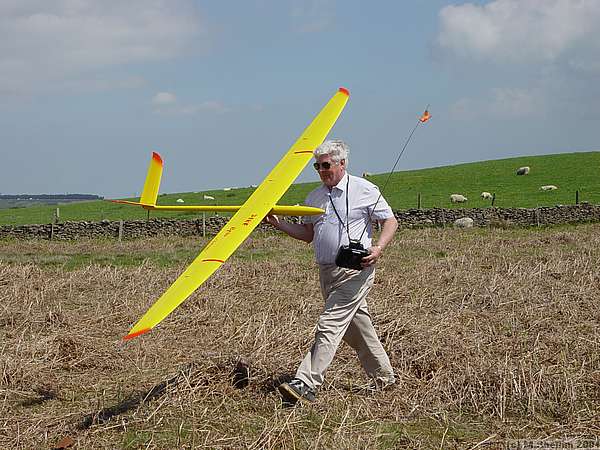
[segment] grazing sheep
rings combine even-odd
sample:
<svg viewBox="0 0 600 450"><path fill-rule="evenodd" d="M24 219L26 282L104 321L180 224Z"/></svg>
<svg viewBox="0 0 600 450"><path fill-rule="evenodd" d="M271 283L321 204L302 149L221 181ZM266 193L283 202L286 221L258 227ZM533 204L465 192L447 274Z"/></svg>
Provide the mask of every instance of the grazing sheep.
<svg viewBox="0 0 600 450"><path fill-rule="evenodd" d="M462 218L456 219L454 222L454 226L461 228L472 228L474 223L473 219L469 217L464 217Z"/></svg>
<svg viewBox="0 0 600 450"><path fill-rule="evenodd" d="M369 172L363 172L362 176L363 178L367 178L373 175Z"/></svg>
<svg viewBox="0 0 600 450"><path fill-rule="evenodd" d="M460 194L451 194L450 197L450 201L453 203L460 203L467 202L468 198Z"/></svg>
<svg viewBox="0 0 600 450"><path fill-rule="evenodd" d="M555 190L559 188L558 187L554 185L545 185L540 187L540 189L543 191Z"/></svg>
<svg viewBox="0 0 600 450"><path fill-rule="evenodd" d="M525 175L529 174L530 168L529 166L525 166L517 169L516 174L519 175Z"/></svg>
<svg viewBox="0 0 600 450"><path fill-rule="evenodd" d="M180 198L175 201L178 203L184 203L184 200Z"/></svg>
<svg viewBox="0 0 600 450"><path fill-rule="evenodd" d="M208 195L205 194L203 197L204 200L214 200L216 199L212 196Z"/></svg>
<svg viewBox="0 0 600 450"><path fill-rule="evenodd" d="M493 199L493 197L491 193L487 192L482 192L480 196L481 196L481 198L485 200L486 199Z"/></svg>

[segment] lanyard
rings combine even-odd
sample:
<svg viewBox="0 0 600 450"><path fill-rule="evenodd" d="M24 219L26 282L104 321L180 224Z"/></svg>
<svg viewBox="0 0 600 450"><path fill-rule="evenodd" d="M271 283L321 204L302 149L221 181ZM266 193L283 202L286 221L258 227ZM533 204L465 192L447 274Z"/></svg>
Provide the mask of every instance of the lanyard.
<svg viewBox="0 0 600 450"><path fill-rule="evenodd" d="M339 214L331 197L331 193L328 193L328 196L334 211L339 221L342 225L342 227L345 227L347 232L349 241L351 241L350 237L349 228L349 222L348 218L349 208L348 196L349 186L349 176L350 175L346 174L347 178L346 189L345 195L346 193L346 220L344 224L344 222L341 218Z"/></svg>

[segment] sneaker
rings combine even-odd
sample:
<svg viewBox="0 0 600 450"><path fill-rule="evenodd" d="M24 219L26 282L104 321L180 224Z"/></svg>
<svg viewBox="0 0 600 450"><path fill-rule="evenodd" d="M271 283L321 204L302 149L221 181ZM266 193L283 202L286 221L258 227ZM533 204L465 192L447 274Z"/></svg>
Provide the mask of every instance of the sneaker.
<svg viewBox="0 0 600 450"><path fill-rule="evenodd" d="M370 394L381 391L390 389L395 386L396 381L395 378L387 378L377 377L372 379L368 384L357 387L351 390L356 393L366 393Z"/></svg>
<svg viewBox="0 0 600 450"><path fill-rule="evenodd" d="M316 392L301 380L295 378L289 382L279 385L278 389L282 397L283 403L290 405L295 405L299 401L303 401L314 402L316 398Z"/></svg>

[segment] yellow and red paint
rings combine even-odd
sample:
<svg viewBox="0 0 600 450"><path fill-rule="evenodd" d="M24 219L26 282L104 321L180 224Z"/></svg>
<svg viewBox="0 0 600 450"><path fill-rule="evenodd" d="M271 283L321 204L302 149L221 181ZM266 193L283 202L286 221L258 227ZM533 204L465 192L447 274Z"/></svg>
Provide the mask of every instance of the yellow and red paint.
<svg viewBox="0 0 600 450"><path fill-rule="evenodd" d="M252 213L248 218L243 221L243 225L245 226L249 226L257 217L257 214Z"/></svg>
<svg viewBox="0 0 600 450"><path fill-rule="evenodd" d="M152 154L152 158L154 161L162 166L163 165L163 161L161 157L157 152L153 152Z"/></svg>

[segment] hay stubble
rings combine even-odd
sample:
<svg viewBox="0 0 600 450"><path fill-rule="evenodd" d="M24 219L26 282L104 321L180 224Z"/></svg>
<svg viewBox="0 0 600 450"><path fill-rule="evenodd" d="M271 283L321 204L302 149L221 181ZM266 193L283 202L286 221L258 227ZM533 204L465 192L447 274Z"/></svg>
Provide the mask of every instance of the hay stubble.
<svg viewBox="0 0 600 450"><path fill-rule="evenodd" d="M275 388L277 382L291 375L310 344L322 302L309 247L283 236L257 233L234 257L162 324L146 336L124 344L120 338L189 262L199 245L194 239L165 238L121 243L86 241L73 243L3 242L0 251L0 396L0 446L28 448L49 447L69 435L83 448L169 448L178 447L239 448L394 448L469 447L491 436L496 440L529 437L599 435L600 342L598 304L600 300L600 226L590 225L540 230L456 230L430 229L401 231L381 262L369 305L376 327L397 371L399 383L393 390L369 396L354 394L351 387L366 381L352 351L344 344L333 363L316 405L304 409L282 409ZM231 383L231 372L241 356L247 358L251 367L249 386L240 390ZM140 253L149 256L138 264L121 263L120 255ZM90 258L69 263L85 252Z"/></svg>

